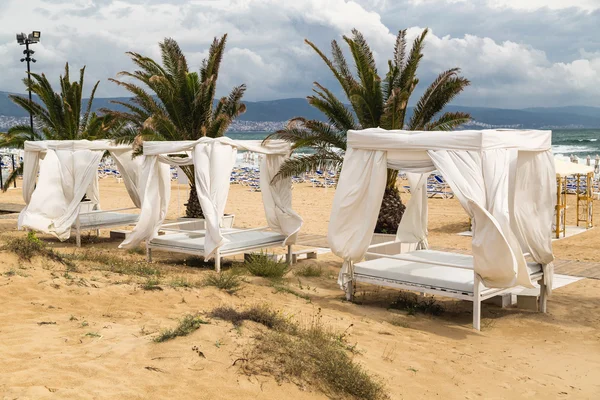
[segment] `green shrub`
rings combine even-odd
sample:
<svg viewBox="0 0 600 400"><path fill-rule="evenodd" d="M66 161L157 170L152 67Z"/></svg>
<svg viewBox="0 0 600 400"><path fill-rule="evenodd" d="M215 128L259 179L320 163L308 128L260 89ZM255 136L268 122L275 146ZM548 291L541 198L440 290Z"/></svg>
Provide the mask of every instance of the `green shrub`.
<svg viewBox="0 0 600 400"><path fill-rule="evenodd" d="M153 339L154 342L163 342L182 336L186 336L198 329L199 329L201 325L209 323L201 318L198 314L188 314L181 319L176 327L172 329L166 329L161 332L158 336Z"/></svg>
<svg viewBox="0 0 600 400"><path fill-rule="evenodd" d="M219 273L213 273L206 277L203 282L203 286L212 286L225 291L231 294L236 292L241 289L242 279L238 274L231 272L221 272Z"/></svg>
<svg viewBox="0 0 600 400"><path fill-rule="evenodd" d="M298 268L295 269L294 273L296 276L307 277L321 277L323 273L322 267L318 265L314 265L310 264L305 266Z"/></svg>
<svg viewBox="0 0 600 400"><path fill-rule="evenodd" d="M413 315L420 312L420 313L438 316L444 313L444 307L431 297L421 300L415 293L401 292L396 300L390 304L390 308L406 311L409 315Z"/></svg>
<svg viewBox="0 0 600 400"><path fill-rule="evenodd" d="M268 254L260 252L262 253L253 254L249 255L248 260L244 263L244 267L248 270L251 275L274 279L280 279L289 271L289 267L287 263L272 259Z"/></svg>

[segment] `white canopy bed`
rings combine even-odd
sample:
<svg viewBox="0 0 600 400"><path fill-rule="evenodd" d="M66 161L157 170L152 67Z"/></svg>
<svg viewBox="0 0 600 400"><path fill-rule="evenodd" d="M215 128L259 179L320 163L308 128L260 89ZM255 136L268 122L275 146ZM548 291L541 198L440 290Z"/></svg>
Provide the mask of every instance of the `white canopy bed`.
<svg viewBox="0 0 600 400"><path fill-rule="evenodd" d="M556 181L550 131L512 130L492 130L440 132L389 131L378 128L348 132L346 153L335 196L329 225L328 240L334 253L345 260L338 281L349 299L353 298L354 282L363 282L473 301L473 327L479 330L481 301L503 293L518 285L533 288L536 280L540 285L540 310L545 313L547 295L552 289L553 259L551 240L551 224L556 198ZM427 250L427 175L434 170L439 171L473 221L472 255ZM370 245L386 183L386 171L389 167L407 172L412 194L393 242ZM401 243L410 251L400 254L390 254L389 247ZM527 262L525 256L530 256L534 262Z"/></svg>
<svg viewBox="0 0 600 400"><path fill-rule="evenodd" d="M76 241L78 248L81 244L81 230L96 230L133 224L137 221L139 214L122 212L141 207L139 173L142 159L132 159L132 147L128 145L117 145L107 140L88 141L83 139L72 141L26 141L24 149L23 196L26 205L20 214L18 223L19 229L26 228L50 234L63 241L69 238L72 230L76 232ZM107 150L118 167L128 193L135 206L109 210L101 210L100 205L98 178L98 164ZM85 195L88 199L82 202Z"/></svg>
<svg viewBox="0 0 600 400"><path fill-rule="evenodd" d="M215 270L220 271L221 256L241 254L251 250L280 246L288 246L288 262L291 262L291 248L303 223L302 218L292 210L291 179L281 179L273 184L272 179L291 152L290 144L282 141L270 141L264 144L259 141L235 141L227 137L205 138L194 141L166 142L144 142L143 152L145 157L142 169L150 184L146 186L140 219L133 231L119 247L131 248L146 240L148 260L151 261L152 249L159 249L196 255L209 259L215 257ZM245 150L266 155L261 161L260 182L261 192L268 227L253 229L223 229L222 222L230 185L230 178L238 150ZM194 165L196 189L205 220L205 230L187 230L171 228L186 224L181 222L163 225L167 212L170 196L170 177L157 171L160 165ZM168 233L159 237L159 230Z"/></svg>

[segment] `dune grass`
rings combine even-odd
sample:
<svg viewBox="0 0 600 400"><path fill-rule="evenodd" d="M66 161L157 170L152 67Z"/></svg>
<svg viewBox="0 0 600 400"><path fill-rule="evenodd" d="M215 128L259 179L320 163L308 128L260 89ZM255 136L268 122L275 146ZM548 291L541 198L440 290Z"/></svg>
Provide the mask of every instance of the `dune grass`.
<svg viewBox="0 0 600 400"><path fill-rule="evenodd" d="M345 333L341 334L325 326L319 313L306 327L287 318L265 305L257 305L242 311L229 307L218 307L208 314L212 317L226 320L238 327L245 321L254 321L268 328L259 331L255 338L255 345L245 356L240 368L248 375L259 375L270 374L279 382L293 382L304 388L311 387L318 389L331 398L381 400L389 398L382 383L370 374L351 357Z"/></svg>
<svg viewBox="0 0 600 400"><path fill-rule="evenodd" d="M432 297L428 297L421 300L416 294L407 292L400 292L397 298L390 304L390 308L406 311L409 315L413 315L420 313L436 316L442 315L445 311L444 307L440 304Z"/></svg>
<svg viewBox="0 0 600 400"><path fill-rule="evenodd" d="M134 261L128 260L123 257L96 251L87 250L81 253L75 253L63 256L72 260L82 261L92 264L91 268L97 270L110 272L125 275L129 275L145 277L159 277L161 274L160 270L151 264L144 261Z"/></svg>
<svg viewBox="0 0 600 400"><path fill-rule="evenodd" d="M295 269L294 271L294 275L302 277L321 277L323 273L323 271L322 266L309 264Z"/></svg>
<svg viewBox="0 0 600 400"><path fill-rule="evenodd" d="M20 260L29 261L36 256L41 256L60 263L66 266L68 271L75 272L77 269L76 265L66 257L56 252L52 249L47 247L45 243L40 240L36 235L34 231L29 231L25 237L13 238L9 239L3 249L11 252L17 255Z"/></svg>
<svg viewBox="0 0 600 400"><path fill-rule="evenodd" d="M181 319L176 327L171 329L166 329L160 332L159 335L154 338L153 341L158 343L167 341L173 339L177 337L186 336L199 329L201 325L209 323L204 320L197 314L188 314Z"/></svg>
<svg viewBox="0 0 600 400"><path fill-rule="evenodd" d="M260 252L262 253L251 254L243 265L251 275L273 279L280 279L289 272L289 267L287 263L281 261L275 260L267 254Z"/></svg>
<svg viewBox="0 0 600 400"><path fill-rule="evenodd" d="M241 289L242 279L239 274L229 271L227 272L212 273L205 278L202 284L205 286L212 286L225 291L230 294L234 294L236 292Z"/></svg>

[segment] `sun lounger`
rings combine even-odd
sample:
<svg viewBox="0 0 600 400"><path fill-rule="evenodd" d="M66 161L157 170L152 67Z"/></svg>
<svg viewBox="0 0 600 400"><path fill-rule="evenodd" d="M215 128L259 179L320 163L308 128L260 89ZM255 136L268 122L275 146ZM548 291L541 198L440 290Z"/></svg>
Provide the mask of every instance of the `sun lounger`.
<svg viewBox="0 0 600 400"><path fill-rule="evenodd" d="M242 254L249 251L273 247L281 246L285 240L286 236L270 231L263 227L254 229L222 229L223 237L229 241L219 248L214 256L215 260L215 269L219 273L221 257L229 255ZM177 232L155 237L146 243L148 263L152 261L152 249L159 249L172 252L190 254L204 257L204 243L206 231L202 230L181 232L177 229L169 229L162 228L161 230L169 232ZM288 245L287 261L291 263L292 246ZM172 225L167 224L162 227Z"/></svg>
<svg viewBox="0 0 600 400"><path fill-rule="evenodd" d="M378 254L376 248L382 245L374 245L369 248L375 251L366 255L377 258L354 264L353 282L362 282L376 285L437 295L471 301L473 302L473 327L479 330L481 317L481 302L492 297L511 291L514 288L486 288L473 269L473 256L467 255L429 250L418 250L396 255L391 255ZM528 263L527 267L532 281L538 281L540 285L540 311L546 312L546 292L543 280L542 265L535 263ZM353 285L348 285L350 291L354 290Z"/></svg>
<svg viewBox="0 0 600 400"><path fill-rule="evenodd" d="M71 230L76 232L76 243L77 247L81 247L81 231L94 230L99 234L99 229L105 229L132 225L136 224L139 218L139 214L127 213L120 212L122 211L137 209L136 207L123 208L108 210L97 210L85 211L83 210L88 207L83 202L82 208Z"/></svg>

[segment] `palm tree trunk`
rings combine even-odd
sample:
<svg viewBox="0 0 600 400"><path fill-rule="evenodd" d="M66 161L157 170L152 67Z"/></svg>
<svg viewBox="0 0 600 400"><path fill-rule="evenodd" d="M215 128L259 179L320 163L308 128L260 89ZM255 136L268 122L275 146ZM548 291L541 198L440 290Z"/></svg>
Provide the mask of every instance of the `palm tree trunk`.
<svg viewBox="0 0 600 400"><path fill-rule="evenodd" d="M398 188L396 186L396 180L398 175L398 171L388 169L387 182L375 229L375 233L395 234L396 233L406 207L402 202Z"/></svg>
<svg viewBox="0 0 600 400"><path fill-rule="evenodd" d="M190 189L188 201L185 205L186 207L186 218L199 218L203 219L204 217L202 209L199 202L197 193L195 185L190 185Z"/></svg>

